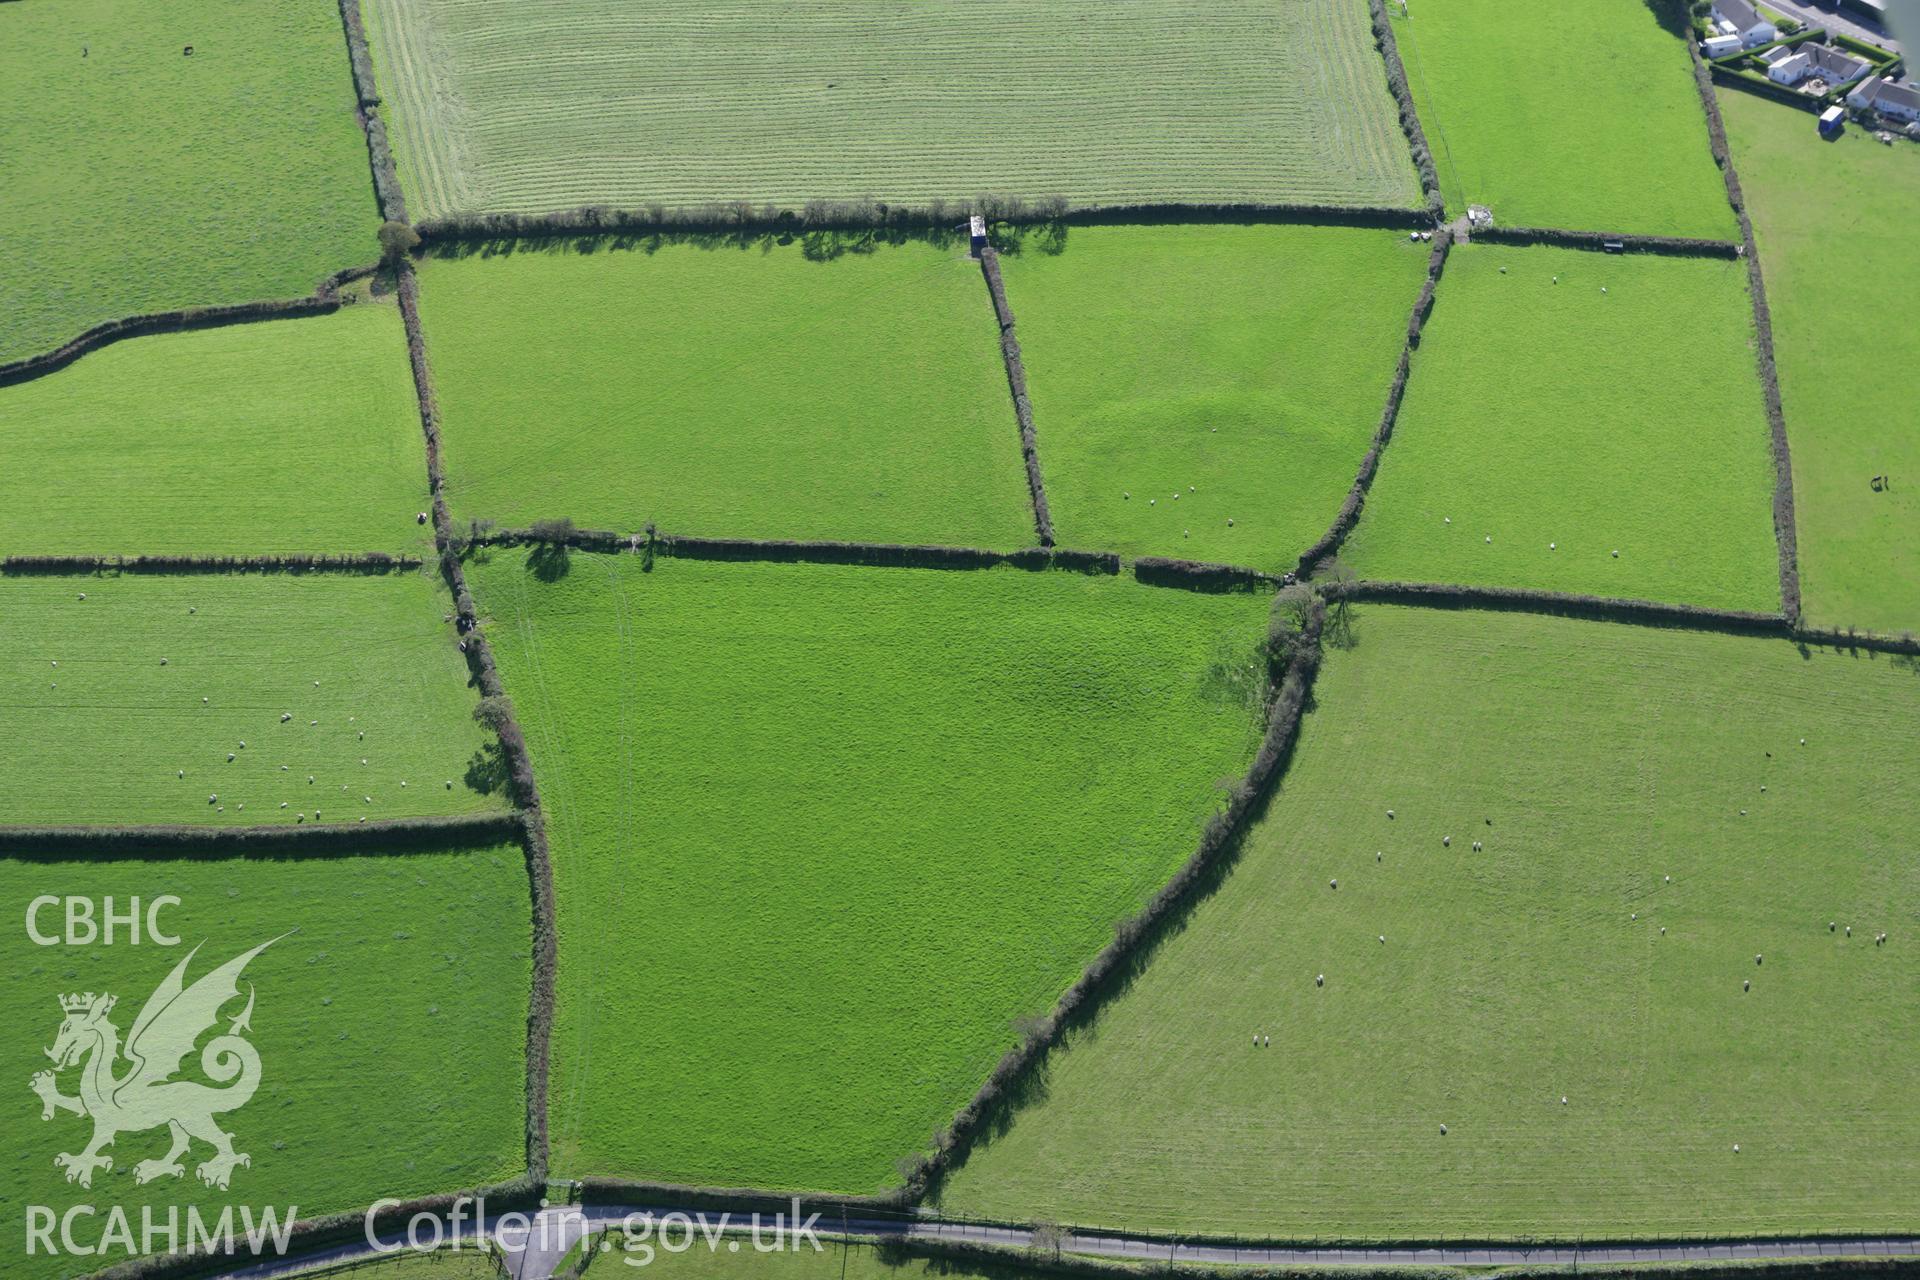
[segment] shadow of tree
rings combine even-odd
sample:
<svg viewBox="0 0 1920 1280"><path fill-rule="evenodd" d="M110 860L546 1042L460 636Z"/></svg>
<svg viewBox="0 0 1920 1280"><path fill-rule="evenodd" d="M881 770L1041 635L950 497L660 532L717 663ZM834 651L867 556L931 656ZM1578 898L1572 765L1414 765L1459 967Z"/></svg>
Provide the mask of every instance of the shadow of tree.
<svg viewBox="0 0 1920 1280"><path fill-rule="evenodd" d="M529 568L537 579L543 582L554 582L565 576L570 571L571 551L567 544L552 542L533 543L528 560Z"/></svg>
<svg viewBox="0 0 1920 1280"><path fill-rule="evenodd" d="M490 794L505 790L510 777L510 770L504 748L498 741L493 741L476 750L468 761L463 778L469 788L481 794Z"/></svg>

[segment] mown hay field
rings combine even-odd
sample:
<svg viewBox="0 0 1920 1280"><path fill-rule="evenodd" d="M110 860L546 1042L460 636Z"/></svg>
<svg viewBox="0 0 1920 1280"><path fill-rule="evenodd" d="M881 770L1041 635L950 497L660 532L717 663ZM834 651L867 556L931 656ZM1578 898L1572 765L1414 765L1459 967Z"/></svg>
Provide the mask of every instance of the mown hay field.
<svg viewBox="0 0 1920 1280"><path fill-rule="evenodd" d="M1451 254L1387 451L1346 554L1363 577L1532 588L1766 611L1780 607L1777 551L1770 512L1774 478L1767 421L1752 349L1753 329L1744 265L1734 261L1608 255L1563 249L1465 246Z"/></svg>
<svg viewBox="0 0 1920 1280"><path fill-rule="evenodd" d="M99 322L135 313L306 295L329 273L375 259L378 220L338 11L333 5L194 0L158 5L131 0L74 0L0 6L0 82L10 86L6 146L0 150L0 190L7 191L8 253L0 274L0 362L49 350Z"/></svg>
<svg viewBox="0 0 1920 1280"><path fill-rule="evenodd" d="M1355 1238L1719 1235L1732 1237L1905 1230L1914 1220L1920 1165L1914 1001L1920 966L1910 907L1920 883L1910 846L1920 686L1913 664L1750 638L1529 616L1372 607L1356 613L1356 647L1329 651L1288 777L1228 879L1156 953L1134 985L1047 1062L1040 1100L960 1169L942 1197L946 1210L1174 1231Z"/></svg>
<svg viewBox="0 0 1920 1280"><path fill-rule="evenodd" d="M1350 487L1381 413L1414 300L1424 280L1428 249L1400 232L1301 226L1073 227L1045 253L1034 238L1001 264L1023 351L1054 529L1062 544L1283 568L1325 532Z"/></svg>
<svg viewBox="0 0 1920 1280"><path fill-rule="evenodd" d="M475 701L448 622L451 600L424 571L386 575L300 574L25 576L0 579L0 701L9 719L0 823L56 824L185 823L216 825L339 823L469 812L502 806L497 780L467 775L484 736L470 716Z"/></svg>
<svg viewBox="0 0 1920 1280"><path fill-rule="evenodd" d="M1044 1012L1111 935L1112 923L1142 903L1194 849L1202 825L1250 759L1261 732L1265 596L1202 596L1075 574L714 563L574 553L560 576L514 551L473 563L467 572L532 753L552 844L561 956L550 1094L555 1176L616 1175L694 1184L871 1192L897 1183L896 1161L924 1147L1014 1041L1010 1020Z"/></svg>
<svg viewBox="0 0 1920 1280"><path fill-rule="evenodd" d="M0 470L0 554L215 554L431 552L431 532L414 519L428 502L420 423L398 308L389 302L354 305L327 316L136 338L102 348L57 372L0 390L0 444L10 465Z"/></svg>
<svg viewBox="0 0 1920 1280"><path fill-rule="evenodd" d="M474 0L370 0L366 7L403 182L416 215L741 200L796 205L813 198L923 202L996 192L1104 203L1154 201L1277 201L1408 206L1419 202L1415 175L1371 37L1366 0L1311 0L1277 7L1243 0L1161 0L1123 5L1074 0L1039 8L1019 0L811 1L770 7L750 0L704 4Z"/></svg>
<svg viewBox="0 0 1920 1280"><path fill-rule="evenodd" d="M1915 406L1920 404L1920 331L1900 309L1920 292L1920 251L1912 240L1912 211L1920 205L1920 158L1911 147L1883 147L1855 128L1833 143L1821 140L1802 113L1731 90L1720 95L1721 108L1755 228L1773 322L1774 342L1792 455L1803 606L1810 623L1894 632L1920 629L1920 460L1920 434L1913 430ZM1869 290L1862 295L1836 282L1855 282ZM1893 482L1877 491L1871 485L1877 475Z"/></svg>
<svg viewBox="0 0 1920 1280"><path fill-rule="evenodd" d="M1739 234L1711 148L1685 42L1662 29L1645 0L1601 0L1553 7L1551 13L1526 17L1504 0L1419 0L1409 7L1390 2L1388 12L1451 214L1464 213L1468 202L1489 205L1501 224L1734 240Z"/></svg>
<svg viewBox="0 0 1920 1280"><path fill-rule="evenodd" d="M115 1204L130 1216L137 1240L143 1206L158 1212L192 1203L209 1222L226 1206L294 1208L302 1219L358 1209L381 1197L406 1198L507 1181L525 1171L525 1032L531 973L525 855L514 845L445 853L284 859L127 857L78 860L0 859L0 897L14 923L4 942L9 981L0 997L0 1014L15 1031L4 1051L4 1066L19 1095L0 1169L0 1192L15 1206L99 1207L75 1220L75 1237L91 1244ZM134 1166L168 1152L165 1128L122 1132L107 1151L114 1166L94 1173L90 1189L67 1183L53 1156L83 1150L92 1123L62 1110L45 1123L27 1081L45 1069L63 1016L58 997L89 991L118 997L110 1018L124 1042L148 997L196 945L184 981L188 984L269 939L277 939L244 968L238 997L220 1010L223 1033L254 991L250 1039L260 1058L259 1086L247 1105L216 1117L251 1163L235 1169L224 1192L202 1184L195 1169L213 1150L197 1140L183 1161L184 1175L136 1184ZM181 899L158 917L180 945L127 944L124 925L114 944L36 946L23 928L29 902L42 895L113 899L116 911L169 894ZM7 1275L52 1279L125 1259L30 1256L15 1247ZM44 936L62 934L62 907L41 909L37 924ZM218 1087L191 1053L178 1078ZM56 1087L69 1098L79 1093L79 1066L57 1073ZM404 1139L380 1136L382 1125L404 1127Z"/></svg>
<svg viewBox="0 0 1920 1280"><path fill-rule="evenodd" d="M423 272L423 320L443 415L448 499L457 518L490 518L512 526L564 515L587 527L635 531L651 521L668 531L721 536L927 542L1010 547L1032 544L1035 534L1019 439L987 288L963 244L938 247L916 241L818 260L819 240L725 246L651 242L643 249L521 251L508 256L428 261Z"/></svg>

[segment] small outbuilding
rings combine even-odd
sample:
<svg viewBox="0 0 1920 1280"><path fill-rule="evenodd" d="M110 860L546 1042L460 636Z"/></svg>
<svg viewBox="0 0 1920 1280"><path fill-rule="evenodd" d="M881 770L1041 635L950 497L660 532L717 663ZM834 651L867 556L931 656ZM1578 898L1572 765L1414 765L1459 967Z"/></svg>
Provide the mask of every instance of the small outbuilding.
<svg viewBox="0 0 1920 1280"><path fill-rule="evenodd" d="M1836 105L1828 108L1818 116L1818 131L1820 136L1828 138L1838 136L1844 129L1846 114L1844 108Z"/></svg>
<svg viewBox="0 0 1920 1280"><path fill-rule="evenodd" d="M970 217L969 229L970 241L970 253L976 258L980 257L987 244L987 234L985 218L979 214L975 214Z"/></svg>

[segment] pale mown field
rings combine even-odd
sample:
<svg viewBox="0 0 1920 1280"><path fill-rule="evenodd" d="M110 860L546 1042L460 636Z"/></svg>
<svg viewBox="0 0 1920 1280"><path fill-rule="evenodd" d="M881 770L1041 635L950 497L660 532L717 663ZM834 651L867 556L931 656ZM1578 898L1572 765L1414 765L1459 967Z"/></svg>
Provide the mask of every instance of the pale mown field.
<svg viewBox="0 0 1920 1280"><path fill-rule="evenodd" d="M1019 0L814 0L778 5L739 0L695 6L618 0L372 0L366 7L403 180L415 217L481 210L544 211L583 205L872 198L898 202L972 198L987 191L1083 201L1259 201L1415 205L1418 185L1372 40L1365 0L1309 0L1276 6L1240 0L1158 0L1120 5L1084 0L1038 6Z"/></svg>

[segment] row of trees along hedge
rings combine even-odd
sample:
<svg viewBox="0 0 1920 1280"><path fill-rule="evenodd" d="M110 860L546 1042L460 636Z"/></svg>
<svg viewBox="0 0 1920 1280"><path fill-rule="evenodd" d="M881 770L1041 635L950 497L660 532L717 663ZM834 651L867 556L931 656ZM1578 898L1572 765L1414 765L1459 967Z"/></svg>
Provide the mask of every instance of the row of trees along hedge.
<svg viewBox="0 0 1920 1280"><path fill-rule="evenodd" d="M1037 536L1042 546L1050 547L1055 540L1038 456L1036 435L1020 347L1015 331L1015 320L1005 290L996 249L986 246L980 253L981 267L997 317L1004 365L1016 413Z"/></svg>
<svg viewBox="0 0 1920 1280"><path fill-rule="evenodd" d="M1205 887L1217 882L1228 866L1240 836L1290 755L1319 663L1328 606L1319 594L1296 584L1276 594L1267 652L1270 680L1275 690L1268 708L1268 728L1248 772L1231 790L1226 807L1209 819L1194 853L1138 913L1116 924L1114 939L1096 956L1050 1012L1017 1022L1018 1043L1004 1054L987 1079L945 1130L935 1135L932 1152L903 1161L903 1199L920 1201L949 1171L963 1161L971 1143L1018 1097L1034 1070L1067 1029L1090 1016L1100 1001L1141 966L1164 930Z"/></svg>
<svg viewBox="0 0 1920 1280"><path fill-rule="evenodd" d="M353 555L291 554L248 556L189 556L185 555L91 556L71 555L9 556L0 561L0 572L9 575L85 575L109 572L126 573L179 574L271 572L338 572L378 574L420 568L421 558L374 552Z"/></svg>
<svg viewBox="0 0 1920 1280"><path fill-rule="evenodd" d="M1420 180L1429 215L1435 222L1444 217L1444 202L1435 164L1410 88L1387 13L1385 0L1369 0L1374 41L1384 63L1388 84L1397 105L1401 128L1407 139Z"/></svg>
<svg viewBox="0 0 1920 1280"><path fill-rule="evenodd" d="M1798 626L1802 615L1797 556L1797 533L1790 450L1778 380L1769 305L1752 224L1713 88L1713 80L1696 46L1688 41L1696 88L1706 115L1712 153L1721 170L1729 202L1736 215L1746 258L1756 334L1756 360L1769 424L1775 475L1773 512L1783 613L1791 624Z"/></svg>
<svg viewBox="0 0 1920 1280"><path fill-rule="evenodd" d="M1517 245L1543 244L1582 250L1604 250L1611 244L1619 244L1624 252L1673 256L1733 259L1741 256L1743 248L1739 242L1710 239L1636 235L1526 227L1494 227L1472 232L1472 239L1477 242Z"/></svg>
<svg viewBox="0 0 1920 1280"><path fill-rule="evenodd" d="M1151 556L1137 558L1132 564L1136 579L1143 584L1217 593L1254 590L1280 581L1258 570L1246 567Z"/></svg>
<svg viewBox="0 0 1920 1280"><path fill-rule="evenodd" d="M1035 546L1009 551L954 546L809 540L773 540L714 538L662 533L651 525L640 535L577 528L569 518L541 520L524 529L496 530L480 520L454 535L456 545L546 545L598 553L636 552L677 558L728 561L768 561L949 569L981 569L1004 565L1034 570L1058 569L1116 576L1122 567L1118 553Z"/></svg>
<svg viewBox="0 0 1920 1280"><path fill-rule="evenodd" d="M585 206L542 214L500 212L463 214L426 219L414 224L426 245L462 241L652 233L888 229L907 231L953 231L977 213L990 222L1023 225L1059 222L1081 225L1160 221L1270 221L1409 229L1431 225L1431 215L1420 210L1382 206L1339 206L1298 203L1131 203L1072 205L1060 196L1029 201L1019 196L988 194L969 200L934 200L919 206L866 200L844 201L811 200L798 207L737 201L671 206L659 202L637 207Z"/></svg>
<svg viewBox="0 0 1920 1280"><path fill-rule="evenodd" d="M1310 575L1323 560L1334 554L1357 522L1384 449L1390 443L1410 372L1412 355L1419 345L1425 322L1431 313L1451 245L1451 233L1443 229L1435 233L1426 279L1411 311L1404 341L1379 424L1351 488L1328 531L1299 558L1296 573Z"/></svg>
<svg viewBox="0 0 1920 1280"><path fill-rule="evenodd" d="M215 827L186 825L62 826L58 827L0 826L0 855L57 861L93 853L127 856L136 853L192 858L225 858L237 856L293 857L440 850L517 837L522 826L519 815L507 812L345 823L287 824L239 827Z"/></svg>

